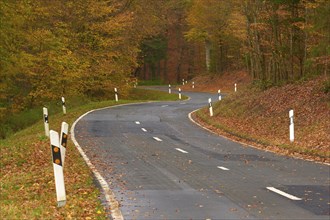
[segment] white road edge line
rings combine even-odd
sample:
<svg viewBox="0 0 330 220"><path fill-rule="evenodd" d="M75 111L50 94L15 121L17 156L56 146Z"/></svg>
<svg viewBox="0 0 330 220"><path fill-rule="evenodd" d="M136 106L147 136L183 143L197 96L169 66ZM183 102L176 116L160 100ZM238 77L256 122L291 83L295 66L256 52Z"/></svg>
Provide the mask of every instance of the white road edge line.
<svg viewBox="0 0 330 220"><path fill-rule="evenodd" d="M225 167L221 166L217 166L217 168L222 169L220 170L228 171L229 169Z"/></svg>
<svg viewBox="0 0 330 220"><path fill-rule="evenodd" d="M139 125L141 123L139 121L135 121L135 123Z"/></svg>
<svg viewBox="0 0 330 220"><path fill-rule="evenodd" d="M267 189L271 191L281 195L292 200L302 200L302 199L295 196L291 195L287 193L277 189L273 187L266 187Z"/></svg>
<svg viewBox="0 0 330 220"><path fill-rule="evenodd" d="M148 131L144 128L141 128L142 131L146 132Z"/></svg>
<svg viewBox="0 0 330 220"><path fill-rule="evenodd" d="M193 111L188 114L188 118L191 119L189 120L198 126L209 132L227 139L233 142L238 143L244 146L246 146L260 150L264 151L265 152L269 152L273 153L275 152L270 150L264 149L263 149L259 147L253 145L247 144L243 142L235 140L234 139L224 135L219 134L205 127L197 122L192 118L192 114L195 112L203 108L201 108ZM325 165L330 166L330 163L315 161L316 160L307 159L297 156L290 156L293 158L302 160L306 161L310 161L317 164L321 164ZM280 153L279 155L281 155Z"/></svg>
<svg viewBox="0 0 330 220"><path fill-rule="evenodd" d="M120 206L119 202L117 201L115 196L113 192L110 190L109 186L105 180L92 163L88 157L80 146L78 142L76 141L74 133L75 125L86 115L95 111L124 106L128 105L132 105L150 103L155 103L155 101L150 101L146 102L141 102L125 104L115 105L113 106L100 108L89 111L82 115L73 123L71 127L70 132L71 139L88 166L93 173L96 179L97 179L101 186L106 200L106 202L111 211L111 216L113 220L124 220L124 218L119 208ZM189 97L188 101L191 98Z"/></svg>
<svg viewBox="0 0 330 220"><path fill-rule="evenodd" d="M176 150L182 153L183 153L187 154L188 152L183 150L179 148L175 148Z"/></svg>
<svg viewBox="0 0 330 220"><path fill-rule="evenodd" d="M99 110L111 108L121 106L128 105L130 104L121 104L123 105L119 105L108 107L107 107L96 109L89 111L82 115L72 124L70 132L71 136L71 139L81 155L99 183L102 188L108 207L110 207L111 213L110 213L113 220L124 220L124 218L119 208L120 206L119 202L117 201L115 196L113 192L111 190L107 182L106 181L91 162L90 160L81 147L75 138L75 136L74 132L75 126L83 117L92 112Z"/></svg>
<svg viewBox="0 0 330 220"><path fill-rule="evenodd" d="M161 142L163 140L157 137L153 137L153 139L157 140L155 141Z"/></svg>

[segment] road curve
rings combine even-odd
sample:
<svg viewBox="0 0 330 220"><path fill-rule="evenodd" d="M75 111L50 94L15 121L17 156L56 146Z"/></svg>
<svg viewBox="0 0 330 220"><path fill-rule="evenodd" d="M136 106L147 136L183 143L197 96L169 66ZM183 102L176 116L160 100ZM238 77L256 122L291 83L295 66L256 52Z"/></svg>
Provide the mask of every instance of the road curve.
<svg viewBox="0 0 330 220"><path fill-rule="evenodd" d="M188 114L195 109L208 105L208 98L217 99L217 95L205 93L191 93L183 93L189 96L190 100L174 102L163 102L143 103L113 107L95 111L85 115L77 122L73 131L77 142L95 168L105 181L120 204L120 211L124 219L276 219L329 219L330 212L329 189L329 166L278 155L242 145L211 133L202 129L189 120Z"/></svg>

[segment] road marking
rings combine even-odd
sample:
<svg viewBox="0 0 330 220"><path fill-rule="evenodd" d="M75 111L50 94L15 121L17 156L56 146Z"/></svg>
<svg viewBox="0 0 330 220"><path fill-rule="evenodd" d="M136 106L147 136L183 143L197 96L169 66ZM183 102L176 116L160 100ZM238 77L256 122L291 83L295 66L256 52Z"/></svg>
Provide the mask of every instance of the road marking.
<svg viewBox="0 0 330 220"><path fill-rule="evenodd" d="M135 121L136 124L140 124L140 122L139 121Z"/></svg>
<svg viewBox="0 0 330 220"><path fill-rule="evenodd" d="M182 153L183 153L187 154L188 152L183 150L179 148L175 148L176 150Z"/></svg>
<svg viewBox="0 0 330 220"><path fill-rule="evenodd" d="M168 105L163 105L160 107L168 107Z"/></svg>
<svg viewBox="0 0 330 220"><path fill-rule="evenodd" d="M277 189L273 187L266 187L267 189L283 196L288 198L292 200L302 200L302 199L289 194Z"/></svg>
<svg viewBox="0 0 330 220"><path fill-rule="evenodd" d="M155 139L157 141L161 142L163 140L157 137L153 137L153 139Z"/></svg>
<svg viewBox="0 0 330 220"><path fill-rule="evenodd" d="M71 138L74 144L85 161L88 166L95 176L103 190L106 202L109 207L111 211L111 215L112 219L117 220L124 220L124 218L119 208L119 203L116 198L114 194L111 190L107 182L98 171L97 169L92 163L79 144L75 138L75 127L76 125L82 118L90 113L103 109L107 109L110 107L106 107L106 108L95 109L88 112L82 115L72 124L70 134L71 132Z"/></svg>
<svg viewBox="0 0 330 220"><path fill-rule="evenodd" d="M216 167L222 170L228 171L229 169L225 167L219 166Z"/></svg>
<svg viewBox="0 0 330 220"><path fill-rule="evenodd" d="M184 105L187 103L184 102L179 104Z"/></svg>
<svg viewBox="0 0 330 220"><path fill-rule="evenodd" d="M144 128L141 128L142 131L146 132L148 131Z"/></svg>

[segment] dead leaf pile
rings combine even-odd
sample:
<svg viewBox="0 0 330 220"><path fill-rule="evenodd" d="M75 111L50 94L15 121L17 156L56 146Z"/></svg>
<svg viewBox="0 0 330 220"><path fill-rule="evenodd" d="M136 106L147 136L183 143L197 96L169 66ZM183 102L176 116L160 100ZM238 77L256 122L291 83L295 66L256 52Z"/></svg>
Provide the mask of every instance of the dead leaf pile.
<svg viewBox="0 0 330 220"><path fill-rule="evenodd" d="M241 141L283 154L288 155L321 161L329 161L330 151L330 96L324 92L323 87L326 77L320 75L320 77L304 82L289 84L279 87L274 87L264 91L248 86L243 91L239 91L230 95L223 100L214 105L214 116L211 121L207 108L196 113L193 117L198 121L214 131ZM294 143L290 143L289 138L289 110L294 109L295 137Z"/></svg>

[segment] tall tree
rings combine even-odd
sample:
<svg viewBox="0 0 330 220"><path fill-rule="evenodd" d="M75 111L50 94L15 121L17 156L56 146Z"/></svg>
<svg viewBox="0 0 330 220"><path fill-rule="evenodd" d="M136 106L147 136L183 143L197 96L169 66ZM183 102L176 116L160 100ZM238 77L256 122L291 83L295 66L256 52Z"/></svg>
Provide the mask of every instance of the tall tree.
<svg viewBox="0 0 330 220"><path fill-rule="evenodd" d="M139 46L144 36L153 34L153 32L143 33L147 30L153 30L151 23L145 23L145 28L140 31L137 27L139 17L134 15L136 1L130 0L123 1L115 0L109 1L103 0L99 1L87 0L40 0L30 1L20 0L14 1L0 0L1 27L0 31L1 37L0 51L1 55L1 91L0 104L8 109L21 109L39 104L46 100L56 99L64 94L69 95L80 93L91 96L103 96L113 91L113 87L120 87L123 94L127 89L130 75L137 65L137 56L139 52Z"/></svg>
<svg viewBox="0 0 330 220"><path fill-rule="evenodd" d="M288 0L269 0L265 1L257 0L245 0L244 9L247 20L247 30L248 36L247 47L249 62L248 61L249 70L254 78L264 82L277 83L285 81L291 81L299 79L311 73L311 69L306 72L306 66L314 64L318 61L324 60L318 63L318 66L322 66L327 69L325 61L329 59L329 51L317 49L316 42L323 42L324 48L328 48L329 38L324 37L330 32L328 22L329 1L320 0L314 1ZM321 14L323 14L322 19L318 20ZM318 29L321 25L324 28Z"/></svg>
<svg viewBox="0 0 330 220"><path fill-rule="evenodd" d="M187 21L191 28L186 34L186 39L191 40L200 41L204 43L205 47L205 62L206 70L209 71L211 70L211 52L215 50L223 48L223 42L225 30L227 29L228 24L228 20L230 13L230 7L231 5L230 1L220 0L194 0L192 5L189 11Z"/></svg>

